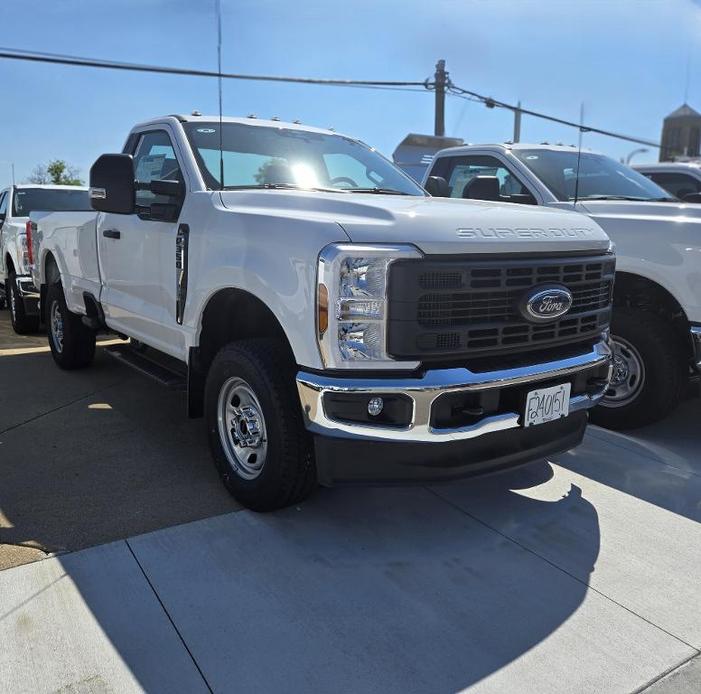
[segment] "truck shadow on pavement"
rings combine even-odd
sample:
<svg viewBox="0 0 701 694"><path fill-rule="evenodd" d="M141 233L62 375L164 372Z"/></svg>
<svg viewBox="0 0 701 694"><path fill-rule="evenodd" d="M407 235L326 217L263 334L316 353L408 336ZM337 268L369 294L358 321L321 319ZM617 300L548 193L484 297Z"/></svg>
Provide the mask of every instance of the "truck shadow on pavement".
<svg viewBox="0 0 701 694"><path fill-rule="evenodd" d="M494 675L557 631L578 609L587 594L587 582L573 578L426 488L321 489L300 507L263 515L246 512L228 514L128 540L129 548L213 691L367 691L390 692L456 691ZM508 509L526 524L557 523L562 517L576 513L582 532L576 552L581 573L592 572L599 550L597 510L574 487L566 497L548 502L523 496L519 490L545 482L553 474L549 463L542 462L491 478L480 490L484 503ZM134 601L120 590L124 603L116 611L108 583L101 589L90 572L71 565L81 555L72 555L61 562L96 620L140 685L147 691L163 690L162 665L135 648L133 631L145 632ZM556 647L544 645L542 668L523 669L524 692L529 678L543 681ZM605 628L593 622L589 625L607 648ZM135 615L130 628L125 628L125 614Z"/></svg>
<svg viewBox="0 0 701 694"><path fill-rule="evenodd" d="M629 432L617 432L591 427L583 445L573 453L560 455L556 459L559 465L603 484L697 522L701 522L701 434L698 429L701 418L701 400L695 398L687 401L669 418L653 426Z"/></svg>

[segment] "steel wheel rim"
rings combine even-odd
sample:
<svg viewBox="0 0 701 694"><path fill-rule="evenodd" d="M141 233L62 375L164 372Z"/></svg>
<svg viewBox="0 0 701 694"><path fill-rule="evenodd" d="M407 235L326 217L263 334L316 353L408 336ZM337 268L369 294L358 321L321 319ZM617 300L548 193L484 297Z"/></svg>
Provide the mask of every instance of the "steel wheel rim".
<svg viewBox="0 0 701 694"><path fill-rule="evenodd" d="M256 479L262 472L267 456L267 432L262 408L253 390L246 381L238 377L233 377L225 381L220 390L218 401L218 431L224 453L230 466L239 477L248 480Z"/></svg>
<svg viewBox="0 0 701 694"><path fill-rule="evenodd" d="M619 336L611 335L611 343L613 354L613 361L612 380L601 402L603 407L616 408L626 406L638 396L644 386L646 378L645 366L639 352L630 342Z"/></svg>
<svg viewBox="0 0 701 694"><path fill-rule="evenodd" d="M9 297L10 311L13 321L16 321L17 316L16 313L16 298L15 294L14 282L10 285L8 293Z"/></svg>
<svg viewBox="0 0 701 694"><path fill-rule="evenodd" d="M54 300L51 306L50 317L50 329L52 342L57 352L61 353L63 349L63 321L60 306L58 301Z"/></svg>

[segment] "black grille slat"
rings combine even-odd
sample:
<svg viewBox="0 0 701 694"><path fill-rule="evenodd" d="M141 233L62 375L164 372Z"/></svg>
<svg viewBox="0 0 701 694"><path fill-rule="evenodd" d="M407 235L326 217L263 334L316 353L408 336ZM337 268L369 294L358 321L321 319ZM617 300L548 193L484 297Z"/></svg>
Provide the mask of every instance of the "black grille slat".
<svg viewBox="0 0 701 694"><path fill-rule="evenodd" d="M388 327L388 351L398 358L445 358L447 354L495 354L527 348L543 348L550 344L569 344L596 337L609 323L615 263L610 256L488 261L466 260L457 262L426 259L419 261L399 261L393 265L390 275L390 311ZM546 324L530 323L521 313L519 305L529 288L553 283L566 286L572 292L573 302L570 311L560 319Z"/></svg>

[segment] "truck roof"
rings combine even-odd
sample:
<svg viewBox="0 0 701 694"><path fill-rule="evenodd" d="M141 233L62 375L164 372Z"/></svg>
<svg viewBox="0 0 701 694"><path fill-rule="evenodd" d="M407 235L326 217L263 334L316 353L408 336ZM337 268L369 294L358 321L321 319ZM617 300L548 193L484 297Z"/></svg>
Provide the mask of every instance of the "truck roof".
<svg viewBox="0 0 701 694"><path fill-rule="evenodd" d="M647 164L640 164L631 166L636 170L643 171L685 170L686 169L697 169L701 168L701 161L697 160L696 161L676 162L659 162Z"/></svg>
<svg viewBox="0 0 701 694"><path fill-rule="evenodd" d="M19 184L15 184L13 187L17 189L39 189L62 190L82 190L86 191L89 189L87 186L71 185L45 184L23 183Z"/></svg>
<svg viewBox="0 0 701 694"><path fill-rule="evenodd" d="M507 142L503 143L483 143L485 144L472 143L456 147L448 148L440 151L444 152L448 151L452 153L457 153L461 151L468 151L476 149L488 149L515 150L531 150L535 149L539 150L562 151L570 152L577 151L576 145L551 144L545 143L514 143ZM582 148L582 152L592 153L593 151L587 148Z"/></svg>
<svg viewBox="0 0 701 694"><path fill-rule="evenodd" d="M236 123L254 126L280 128L320 133L332 135L340 135L336 131L329 128L320 128L304 124L270 119L260 119L254 116L242 117L234 117L226 116L221 118L221 122L226 123ZM174 119L182 123L187 122L218 123L220 119L218 115L196 115L173 114L147 120L135 125L133 129L141 128L145 126L154 125ZM348 137L346 134L341 136Z"/></svg>

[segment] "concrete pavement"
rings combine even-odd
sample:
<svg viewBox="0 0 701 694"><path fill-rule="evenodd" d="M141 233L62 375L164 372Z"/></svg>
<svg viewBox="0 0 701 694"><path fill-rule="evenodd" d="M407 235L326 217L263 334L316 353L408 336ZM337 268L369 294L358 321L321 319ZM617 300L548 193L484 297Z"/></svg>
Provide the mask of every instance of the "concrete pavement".
<svg viewBox="0 0 701 694"><path fill-rule="evenodd" d="M629 436L592 428L578 450L492 477L436 487L320 490L301 506L266 516L238 510L220 489L209 460L200 423L183 419L180 395L164 391L99 355L95 368L73 375L57 371L46 353L4 354L0 343L0 542L21 544L6 565L35 560L38 546L53 552L85 548L0 572L0 692L376 691L381 692L650 692L701 692L701 519L700 400L689 400L671 420ZM41 401L22 393L22 383L44 381Z"/></svg>

